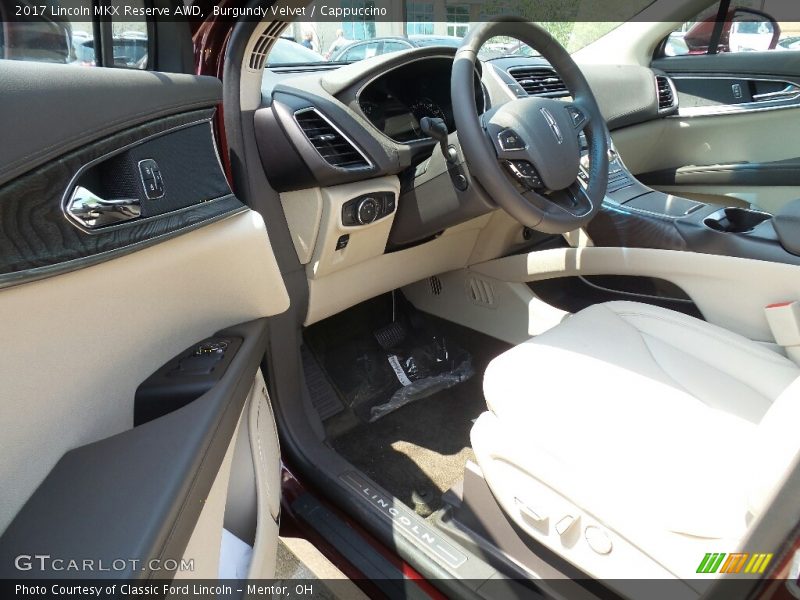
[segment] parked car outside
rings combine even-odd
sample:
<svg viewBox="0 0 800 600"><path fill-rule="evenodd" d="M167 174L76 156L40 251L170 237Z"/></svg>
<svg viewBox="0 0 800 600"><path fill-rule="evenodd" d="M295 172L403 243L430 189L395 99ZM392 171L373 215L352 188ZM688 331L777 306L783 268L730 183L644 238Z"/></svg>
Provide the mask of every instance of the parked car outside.
<svg viewBox="0 0 800 600"><path fill-rule="evenodd" d="M779 41L776 47L776 50L800 50L800 36L789 36Z"/></svg>
<svg viewBox="0 0 800 600"><path fill-rule="evenodd" d="M380 55L414 48L436 46L457 48L461 46L463 38L452 36L425 35L419 34L406 37L382 37L352 42L332 54L330 58L331 62L353 62ZM482 59L494 58L504 55L528 55L525 50L530 51L527 45L514 42L509 44L493 44L482 48L480 55Z"/></svg>

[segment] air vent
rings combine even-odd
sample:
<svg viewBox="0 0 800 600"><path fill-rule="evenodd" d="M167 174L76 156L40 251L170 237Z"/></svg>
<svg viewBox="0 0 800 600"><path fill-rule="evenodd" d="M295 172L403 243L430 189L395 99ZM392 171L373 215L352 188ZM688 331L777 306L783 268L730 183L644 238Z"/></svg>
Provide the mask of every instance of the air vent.
<svg viewBox="0 0 800 600"><path fill-rule="evenodd" d="M529 95L533 96L560 97L570 95L566 86L553 68L541 67L518 67L509 69L509 73L525 91Z"/></svg>
<svg viewBox="0 0 800 600"><path fill-rule="evenodd" d="M254 70L259 71L264 69L269 52L275 40L279 38L280 34L286 23L279 21L275 21L269 25L256 41L251 52L249 59L249 67Z"/></svg>
<svg viewBox="0 0 800 600"><path fill-rule="evenodd" d="M466 282L466 289L468 297L474 304L485 307L495 307L495 294L493 286L490 282L478 277L471 277Z"/></svg>
<svg viewBox="0 0 800 600"><path fill-rule="evenodd" d="M659 111L668 111L674 109L676 106L676 100L673 85L667 76L657 76L656 81L658 97L658 101Z"/></svg>
<svg viewBox="0 0 800 600"><path fill-rule="evenodd" d="M370 167L370 163L353 144L343 134L315 109L310 108L295 112L295 118L298 124L308 139L325 161L333 166L344 169L358 169Z"/></svg>

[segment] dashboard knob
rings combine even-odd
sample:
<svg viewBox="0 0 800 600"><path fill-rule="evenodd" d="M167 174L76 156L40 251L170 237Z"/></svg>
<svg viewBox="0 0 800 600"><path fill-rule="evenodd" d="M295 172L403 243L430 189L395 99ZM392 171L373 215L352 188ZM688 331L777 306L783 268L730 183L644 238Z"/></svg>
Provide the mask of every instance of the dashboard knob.
<svg viewBox="0 0 800 600"><path fill-rule="evenodd" d="M357 218L359 223L363 225L372 223L378 218L378 204L376 200L370 196L360 201L357 208Z"/></svg>

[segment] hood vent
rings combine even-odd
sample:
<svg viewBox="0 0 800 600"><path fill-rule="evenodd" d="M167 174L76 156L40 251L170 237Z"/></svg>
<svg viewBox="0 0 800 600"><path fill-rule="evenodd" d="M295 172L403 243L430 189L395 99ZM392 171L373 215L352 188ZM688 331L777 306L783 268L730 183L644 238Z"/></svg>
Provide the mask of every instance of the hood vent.
<svg viewBox="0 0 800 600"><path fill-rule="evenodd" d="M673 84L667 76L657 76L656 79L659 111L669 111L673 109L677 106Z"/></svg>
<svg viewBox="0 0 800 600"><path fill-rule="evenodd" d="M371 164L355 145L346 138L339 129L319 113L316 109L309 108L295 112L295 118L298 124L310 142L326 162L333 166L344 169L356 169L369 168Z"/></svg>
<svg viewBox="0 0 800 600"><path fill-rule="evenodd" d="M517 67L509 69L509 73L525 91L529 95L533 96L556 97L561 97L570 95L567 88L554 69L546 67Z"/></svg>

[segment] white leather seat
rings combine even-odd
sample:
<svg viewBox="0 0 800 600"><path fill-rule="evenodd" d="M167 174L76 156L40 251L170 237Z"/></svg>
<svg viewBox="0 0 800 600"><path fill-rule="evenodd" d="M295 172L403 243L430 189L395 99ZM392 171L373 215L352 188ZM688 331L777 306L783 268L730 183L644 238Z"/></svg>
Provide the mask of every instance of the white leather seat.
<svg viewBox="0 0 800 600"><path fill-rule="evenodd" d="M479 466L499 503L520 528L589 574L603 579L697 577L695 570L706 552L734 552L753 517L761 512L794 459L800 444L795 432L800 412L800 368L776 350L702 321L671 311L633 302L613 302L590 307L574 315L555 328L502 354L489 365L483 381L489 411L476 420L471 437Z"/></svg>

